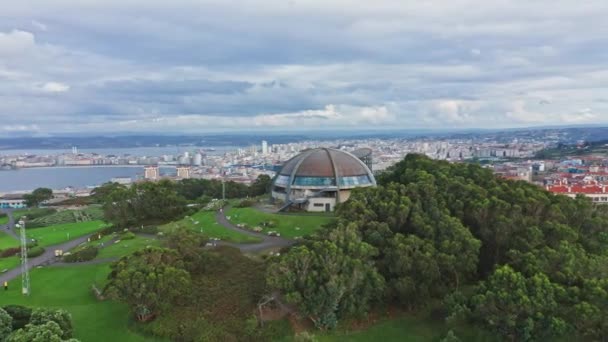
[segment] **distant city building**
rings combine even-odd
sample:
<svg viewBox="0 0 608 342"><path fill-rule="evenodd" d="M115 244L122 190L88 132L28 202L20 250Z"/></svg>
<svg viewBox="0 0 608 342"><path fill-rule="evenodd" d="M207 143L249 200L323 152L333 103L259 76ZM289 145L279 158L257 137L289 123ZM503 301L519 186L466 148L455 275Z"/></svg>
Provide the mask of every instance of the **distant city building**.
<svg viewBox="0 0 608 342"><path fill-rule="evenodd" d="M268 142L265 140L263 140L262 143L262 154L264 155L268 155L269 151L268 150Z"/></svg>
<svg viewBox="0 0 608 342"><path fill-rule="evenodd" d="M190 167L186 166L179 166L176 168L177 172L177 178L185 179L189 179L190 177Z"/></svg>
<svg viewBox="0 0 608 342"><path fill-rule="evenodd" d="M148 180L156 180L160 178L159 167L157 166L145 166L144 169L144 178Z"/></svg>
<svg viewBox="0 0 608 342"><path fill-rule="evenodd" d="M202 164L202 159L203 161L202 154L200 153L196 153L193 158L192 161L192 165L197 166L201 166Z"/></svg>
<svg viewBox="0 0 608 342"><path fill-rule="evenodd" d="M275 200L285 202L281 210L293 208L309 211L333 211L336 204L347 201L353 188L376 186L376 181L370 169L359 159L350 153L340 150L325 148L315 148L303 152L287 161L273 181L272 196Z"/></svg>

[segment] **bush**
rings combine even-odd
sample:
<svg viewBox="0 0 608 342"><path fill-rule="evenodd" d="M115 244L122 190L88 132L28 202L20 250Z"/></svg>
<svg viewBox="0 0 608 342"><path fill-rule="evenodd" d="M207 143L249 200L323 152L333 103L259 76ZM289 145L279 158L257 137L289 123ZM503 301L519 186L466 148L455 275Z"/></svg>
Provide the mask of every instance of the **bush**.
<svg viewBox="0 0 608 342"><path fill-rule="evenodd" d="M37 246L28 250L27 255L28 258L31 258L36 257L42 255L45 251L45 249L43 247Z"/></svg>
<svg viewBox="0 0 608 342"><path fill-rule="evenodd" d="M244 199L246 200L242 200L237 206L239 208L251 207L257 203L253 200L249 199Z"/></svg>
<svg viewBox="0 0 608 342"><path fill-rule="evenodd" d="M157 234L158 232L159 231L157 226L146 226L138 230L142 233L149 234Z"/></svg>
<svg viewBox="0 0 608 342"><path fill-rule="evenodd" d="M4 258L13 256L17 255L20 251L20 247L12 247L14 248L9 248L5 249L0 252L0 258Z"/></svg>
<svg viewBox="0 0 608 342"><path fill-rule="evenodd" d="M0 308L0 341L4 341L12 331L12 322L13 320L11 316L4 310Z"/></svg>
<svg viewBox="0 0 608 342"><path fill-rule="evenodd" d="M43 325L51 321L57 323L61 329L63 339L68 339L72 337L73 333L72 319L70 314L66 310L60 309L56 310L54 309L38 308L33 311L29 322L33 325Z"/></svg>
<svg viewBox="0 0 608 342"><path fill-rule="evenodd" d="M27 224L29 224L29 221L46 216L50 215L55 213L57 211L55 209L47 208L38 208L34 209L31 209L21 213L15 215L16 220L18 221L21 217L26 216L28 221Z"/></svg>
<svg viewBox="0 0 608 342"><path fill-rule="evenodd" d="M31 248L38 246L38 241L31 239L33 240L28 241L26 245L26 248L30 249Z"/></svg>
<svg viewBox="0 0 608 342"><path fill-rule="evenodd" d="M29 323L32 312L32 309L24 306L18 305L9 305L1 307L13 318L12 325L13 330L22 329L25 325Z"/></svg>
<svg viewBox="0 0 608 342"><path fill-rule="evenodd" d="M135 238L136 237L134 233L130 232L125 232L120 236L120 240L130 240Z"/></svg>
<svg viewBox="0 0 608 342"><path fill-rule="evenodd" d="M66 262L72 263L73 262L80 262L93 260L97 255L99 250L97 247L93 246L88 246L71 254L67 255L63 257L63 261Z"/></svg>

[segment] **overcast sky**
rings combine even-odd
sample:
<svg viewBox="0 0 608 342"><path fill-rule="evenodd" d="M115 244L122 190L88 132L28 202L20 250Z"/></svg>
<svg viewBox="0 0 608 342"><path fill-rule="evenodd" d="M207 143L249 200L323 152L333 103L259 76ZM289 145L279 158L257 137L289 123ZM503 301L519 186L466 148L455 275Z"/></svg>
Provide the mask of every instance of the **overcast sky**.
<svg viewBox="0 0 608 342"><path fill-rule="evenodd" d="M410 1L404 0L345 1L341 0L225 0L218 1L136 0L23 0L2 2L0 6L0 136L14 134L152 132L187 133L257 129L487 128L608 123L608 1L604 0L475 0Z"/></svg>

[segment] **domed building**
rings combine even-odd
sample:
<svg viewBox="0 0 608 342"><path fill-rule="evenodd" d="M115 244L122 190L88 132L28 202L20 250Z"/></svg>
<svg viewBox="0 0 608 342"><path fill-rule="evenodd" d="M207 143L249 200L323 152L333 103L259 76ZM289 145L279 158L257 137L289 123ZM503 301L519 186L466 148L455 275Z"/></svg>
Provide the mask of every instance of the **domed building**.
<svg viewBox="0 0 608 342"><path fill-rule="evenodd" d="M304 151L286 162L273 181L272 192L272 197L284 203L281 209L296 208L308 211L333 211L336 204L344 202L349 198L351 190L355 188L375 186L376 182L372 173L365 163L351 153L335 149L325 148L317 148Z"/></svg>

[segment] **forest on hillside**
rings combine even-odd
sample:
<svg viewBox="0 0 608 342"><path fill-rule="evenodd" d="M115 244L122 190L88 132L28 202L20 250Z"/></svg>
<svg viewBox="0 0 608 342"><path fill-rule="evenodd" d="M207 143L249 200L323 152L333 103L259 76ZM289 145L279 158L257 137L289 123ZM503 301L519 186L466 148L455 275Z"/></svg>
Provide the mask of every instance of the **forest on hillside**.
<svg viewBox="0 0 608 342"><path fill-rule="evenodd" d="M293 304L320 329L333 329L341 320L364 317L375 309L393 306L414 312L438 305L447 324L472 326L509 341L545 340L552 338L603 340L608 338L608 218L608 207L596 206L583 197L574 199L554 195L532 184L501 179L477 165L434 161L421 155L408 155L405 159L380 176L377 188L356 190L348 201L338 207L336 224L288 251L269 265L267 279L269 286L282 292L286 301Z"/></svg>

